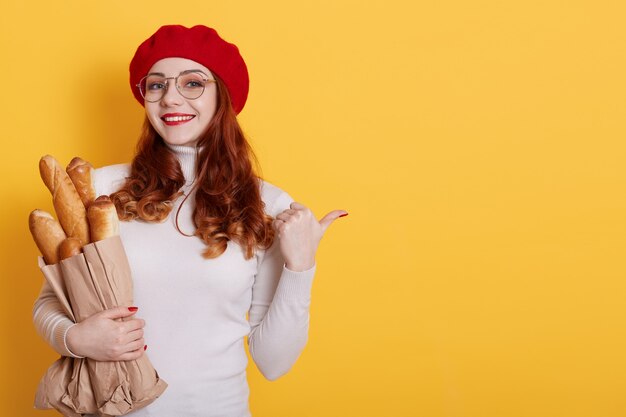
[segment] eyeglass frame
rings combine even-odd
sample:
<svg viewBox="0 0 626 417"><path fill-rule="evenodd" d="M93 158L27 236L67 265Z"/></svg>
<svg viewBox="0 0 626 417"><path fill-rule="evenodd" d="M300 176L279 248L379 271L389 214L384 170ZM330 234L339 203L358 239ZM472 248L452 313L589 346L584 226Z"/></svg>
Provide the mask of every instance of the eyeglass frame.
<svg viewBox="0 0 626 417"><path fill-rule="evenodd" d="M201 97L207 87L204 85L201 93L198 97L192 98L186 97L182 92L179 87L178 82L178 78L183 75L186 75L190 73L199 73L207 77L209 76L202 71L198 69L184 70L175 77L162 77L165 81L165 88L160 98L156 100L152 101L147 99L144 94L143 90L141 86L144 81L150 76L155 75L165 75L161 73L150 73L140 79L139 83L135 85L139 89L141 97L145 100L151 103L156 103L164 98L169 89L169 80L175 80L176 89L180 95L186 99L191 100L195 100ZM218 82L214 79L206 78L201 79L206 83L215 83Z"/></svg>

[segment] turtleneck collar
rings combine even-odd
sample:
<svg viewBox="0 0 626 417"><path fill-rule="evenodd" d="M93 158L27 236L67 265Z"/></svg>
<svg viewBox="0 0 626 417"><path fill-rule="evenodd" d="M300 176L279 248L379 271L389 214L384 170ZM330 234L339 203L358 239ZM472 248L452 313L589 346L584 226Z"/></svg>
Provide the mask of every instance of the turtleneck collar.
<svg viewBox="0 0 626 417"><path fill-rule="evenodd" d="M192 147L188 146L172 145L166 144L172 150L173 150L177 157L184 175L185 181L185 185L190 185L194 181L196 174L196 164L197 156L201 148Z"/></svg>

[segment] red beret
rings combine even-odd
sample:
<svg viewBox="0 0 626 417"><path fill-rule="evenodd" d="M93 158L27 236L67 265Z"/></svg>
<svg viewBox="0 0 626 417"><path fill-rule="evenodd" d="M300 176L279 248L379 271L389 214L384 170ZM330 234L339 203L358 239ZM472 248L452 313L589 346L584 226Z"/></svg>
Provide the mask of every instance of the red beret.
<svg viewBox="0 0 626 417"><path fill-rule="evenodd" d="M243 109L248 95L249 81L247 67L236 46L223 40L214 29L199 25L189 28L179 25L169 25L161 27L149 38L140 45L130 63L130 84L134 96L143 107L144 102L137 85L155 63L163 58L174 57L186 58L197 62L205 66L218 76L225 84L229 92L233 109L237 114Z"/></svg>

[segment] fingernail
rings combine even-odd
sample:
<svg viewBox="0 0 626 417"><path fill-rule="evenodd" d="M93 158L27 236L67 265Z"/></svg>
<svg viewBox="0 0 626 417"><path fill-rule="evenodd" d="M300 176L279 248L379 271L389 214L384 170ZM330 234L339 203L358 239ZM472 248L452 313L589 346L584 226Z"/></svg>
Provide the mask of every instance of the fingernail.
<svg viewBox="0 0 626 417"><path fill-rule="evenodd" d="M348 215L347 211L346 213L340 215L339 217L344 217Z"/></svg>
<svg viewBox="0 0 626 417"><path fill-rule="evenodd" d="M128 310L132 312L134 312L138 310L138 307L130 306L132 307L128 307Z"/></svg>
<svg viewBox="0 0 626 417"><path fill-rule="evenodd" d="M144 345L144 351L147 349L147 345Z"/></svg>

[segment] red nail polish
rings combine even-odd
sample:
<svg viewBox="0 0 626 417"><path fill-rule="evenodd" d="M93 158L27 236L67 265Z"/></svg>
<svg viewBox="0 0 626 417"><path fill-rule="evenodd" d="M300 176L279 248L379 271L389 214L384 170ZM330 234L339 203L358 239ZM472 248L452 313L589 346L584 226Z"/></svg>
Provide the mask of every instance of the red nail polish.
<svg viewBox="0 0 626 417"><path fill-rule="evenodd" d="M147 349L147 345L144 345L144 351Z"/></svg>
<svg viewBox="0 0 626 417"><path fill-rule="evenodd" d="M137 307L131 306L133 307L128 307L128 310L132 312L134 312L138 310L138 307Z"/></svg>
<svg viewBox="0 0 626 417"><path fill-rule="evenodd" d="M344 217L348 215L348 213L343 213L345 214L342 214L338 217Z"/></svg>

